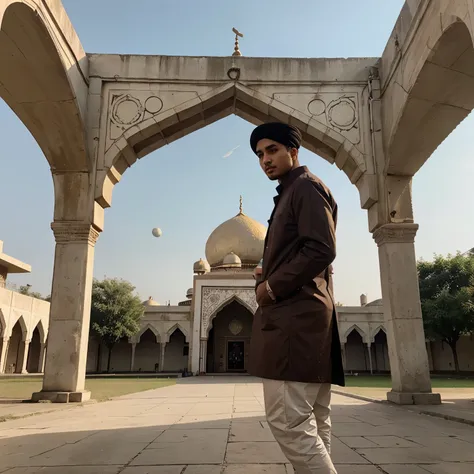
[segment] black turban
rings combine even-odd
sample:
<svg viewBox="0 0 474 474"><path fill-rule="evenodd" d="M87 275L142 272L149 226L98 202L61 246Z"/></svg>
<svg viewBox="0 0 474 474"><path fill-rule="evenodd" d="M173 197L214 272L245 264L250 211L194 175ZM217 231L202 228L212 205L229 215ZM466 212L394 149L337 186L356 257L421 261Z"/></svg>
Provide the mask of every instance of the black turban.
<svg viewBox="0 0 474 474"><path fill-rule="evenodd" d="M256 153L256 148L259 141L263 139L269 139L284 145L289 148L295 148L299 149L302 139L302 135L298 128L281 122L272 122L270 123L265 123L255 128L250 137L250 145L254 153Z"/></svg>

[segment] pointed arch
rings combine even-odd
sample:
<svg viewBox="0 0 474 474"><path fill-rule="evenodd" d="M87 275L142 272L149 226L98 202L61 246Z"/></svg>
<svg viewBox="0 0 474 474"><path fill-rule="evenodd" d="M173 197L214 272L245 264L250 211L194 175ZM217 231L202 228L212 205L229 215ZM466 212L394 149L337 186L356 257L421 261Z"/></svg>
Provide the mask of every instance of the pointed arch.
<svg viewBox="0 0 474 474"><path fill-rule="evenodd" d="M387 331L384 325L382 324L381 324L377 326L373 332L372 330L372 335L370 339L371 339L371 343L374 343L375 339L375 338L380 331L381 331L387 335Z"/></svg>
<svg viewBox="0 0 474 474"><path fill-rule="evenodd" d="M346 343L347 341L348 336L354 331L355 331L361 336L362 340L364 343L368 343L368 337L364 331L356 324L354 324L344 333L344 337L342 338L342 342Z"/></svg>
<svg viewBox="0 0 474 474"><path fill-rule="evenodd" d="M138 333L131 338L130 337L129 342L135 342L139 343L141 337L148 329L154 334L156 338L156 342L159 343L161 342L161 337L159 332L154 326L149 323L148 323L143 327L142 327Z"/></svg>
<svg viewBox="0 0 474 474"><path fill-rule="evenodd" d="M92 163L88 157L84 127L84 119L87 108L88 84L88 59L61 3L36 0L7 0L0 3L0 95L24 124L36 140L47 159L52 170L92 171Z"/></svg>
<svg viewBox="0 0 474 474"><path fill-rule="evenodd" d="M207 326L206 333L206 338L209 338L209 333L213 326L213 321L218 314L226 307L235 301L246 309L253 315L256 311L250 305L237 295L232 295L219 305L213 312L209 317L209 322Z"/></svg>
<svg viewBox="0 0 474 474"><path fill-rule="evenodd" d="M171 335L178 329L182 332L185 337L185 342L187 343L191 342L189 340L189 336L188 332L180 322L177 322L166 331L163 342L169 343Z"/></svg>
<svg viewBox="0 0 474 474"><path fill-rule="evenodd" d="M240 83L228 83L187 101L173 109L164 111L126 130L105 153L105 169L99 177L96 192L96 200L103 208L111 206L113 188L120 180L123 173L139 159L163 146L221 119L233 113L255 125L271 120L283 122L297 126L302 131L304 147L314 152L331 163L335 163L348 177L353 184L357 183L367 170L365 157L361 151L339 132L320 122L315 118Z"/></svg>
<svg viewBox="0 0 474 474"><path fill-rule="evenodd" d="M27 325L23 316L22 315L19 317L12 323L10 329L9 327L9 332L8 337L11 337L13 329L15 328L16 324L19 324L22 334L22 341L24 341L28 338L29 334L28 333L28 329Z"/></svg>
<svg viewBox="0 0 474 474"><path fill-rule="evenodd" d="M44 328L43 321L41 320L39 320L35 326L34 326L32 334L33 335L35 329L39 329L38 330L40 336L40 340L41 344L45 344L47 335L45 330Z"/></svg>
<svg viewBox="0 0 474 474"><path fill-rule="evenodd" d="M402 61L395 66L393 71L387 71L388 82L385 86L383 105L384 117L383 129L387 146L387 162L386 171L389 175L402 176L413 176L429 158L436 149L469 113L474 107L474 72L472 65L474 55L472 26L462 19L469 18L467 2L451 2L445 11L436 4L440 2L431 2L429 9L437 10L424 15L424 19L404 52Z"/></svg>

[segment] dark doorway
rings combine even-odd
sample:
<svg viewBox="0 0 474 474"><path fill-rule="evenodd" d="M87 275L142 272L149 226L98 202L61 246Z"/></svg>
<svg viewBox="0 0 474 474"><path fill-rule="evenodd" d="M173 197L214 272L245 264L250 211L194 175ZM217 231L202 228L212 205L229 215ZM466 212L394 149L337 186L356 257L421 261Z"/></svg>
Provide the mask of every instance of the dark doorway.
<svg viewBox="0 0 474 474"><path fill-rule="evenodd" d="M227 368L228 371L245 371L245 345L244 341L228 341Z"/></svg>

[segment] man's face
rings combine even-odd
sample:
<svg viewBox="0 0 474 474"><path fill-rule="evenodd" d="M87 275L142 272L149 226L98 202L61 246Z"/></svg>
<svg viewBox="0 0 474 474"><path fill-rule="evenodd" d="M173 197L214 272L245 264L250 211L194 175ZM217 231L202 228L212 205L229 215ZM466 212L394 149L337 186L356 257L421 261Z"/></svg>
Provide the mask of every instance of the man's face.
<svg viewBox="0 0 474 474"><path fill-rule="evenodd" d="M270 139L262 139L257 143L256 152L261 168L270 180L277 180L281 178L293 169L296 160L298 155L298 151L295 147L289 149L283 145Z"/></svg>

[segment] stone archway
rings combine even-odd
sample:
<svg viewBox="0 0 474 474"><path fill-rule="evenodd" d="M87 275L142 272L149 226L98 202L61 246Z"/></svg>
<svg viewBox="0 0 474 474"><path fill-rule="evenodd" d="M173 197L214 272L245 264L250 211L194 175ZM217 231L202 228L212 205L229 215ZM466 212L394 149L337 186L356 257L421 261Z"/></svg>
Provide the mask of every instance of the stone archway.
<svg viewBox="0 0 474 474"><path fill-rule="evenodd" d="M81 401L89 397L84 389L94 246L103 227L104 209L111 205L113 188L127 168L143 156L160 147L232 113L254 123L272 119L294 124L301 128L306 147L339 167L358 188L362 208L368 210L369 226L378 246L389 350L392 363L393 401L406 404L428 399L431 391L418 292L414 240L417 228L413 221L409 173L401 174L396 155L403 152L404 138L420 124L407 98L414 89L413 100L430 87L413 89L421 67L435 47L429 62L442 67L444 40L436 47L429 42L444 33L460 40L455 43L463 47L467 36L454 18L467 18L474 2L440 0L407 3L382 58L327 59L171 57L159 56L85 55L59 1L40 0L6 0L0 8L0 82L15 92L8 95L4 87L0 93L34 135L52 166L56 200L53 227L56 243L48 354L42 394L35 394L34 399L49 398L55 400L59 392L68 394L70 400ZM459 117L455 114L457 118L449 119L438 134L438 138L449 133ZM433 140L423 153L428 154L435 144Z"/></svg>
<svg viewBox="0 0 474 474"><path fill-rule="evenodd" d="M471 111L474 107L474 56L473 33L461 18L466 18L468 11L467 2L452 2L444 12L439 1L430 2L429 10L441 17L441 28L438 20L435 24L430 23L432 17L428 14L420 25L412 45L408 46L402 59L402 64L393 73L393 77L387 75L385 96L391 100L389 105L385 99L384 133L387 144L386 174L393 176L413 176L443 141ZM409 65L409 74L403 69ZM393 100L394 96L399 97L398 101Z"/></svg>
<svg viewBox="0 0 474 474"><path fill-rule="evenodd" d="M189 347L186 336L179 324L170 329L172 331L167 342L164 350L162 354L161 371L166 372L180 372L188 368L188 361L189 355L188 351Z"/></svg>
<svg viewBox="0 0 474 474"><path fill-rule="evenodd" d="M29 341L26 340L27 334L26 329L26 325L23 320L21 317L15 324L12 329L9 341L5 365L5 373L21 373L26 371L26 360L28 352L28 345Z"/></svg>
<svg viewBox="0 0 474 474"><path fill-rule="evenodd" d="M41 372L40 362L41 356L41 352L43 349L43 345L41 341L40 330L36 327L33 332L29 347L26 369L28 373L37 373Z"/></svg>
<svg viewBox="0 0 474 474"><path fill-rule="evenodd" d="M233 299L228 303L219 308L212 320L212 327L210 327L207 342L206 365L205 372L210 373L220 373L227 372L231 373L240 372L246 372L248 367L248 355L251 333L253 317L253 313L237 299Z"/></svg>

